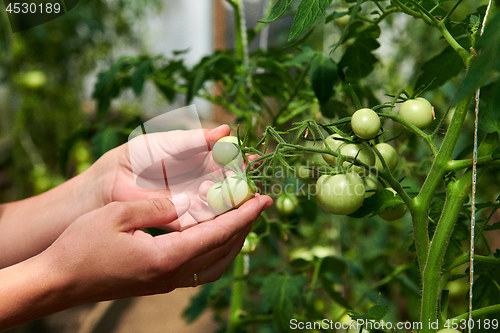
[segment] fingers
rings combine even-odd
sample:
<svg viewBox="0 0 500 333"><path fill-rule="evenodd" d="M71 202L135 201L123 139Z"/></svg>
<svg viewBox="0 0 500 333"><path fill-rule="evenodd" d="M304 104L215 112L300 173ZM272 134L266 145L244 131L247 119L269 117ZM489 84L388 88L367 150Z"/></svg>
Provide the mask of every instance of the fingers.
<svg viewBox="0 0 500 333"><path fill-rule="evenodd" d="M130 162L134 173L138 175L148 168L162 160L165 160L165 164L172 164L171 159L182 160L187 159L192 160L193 156L202 153L207 153L210 149L213 143L222 137L229 135L230 129L228 125L222 125L213 129L177 130L173 131L152 133L138 136L129 141L127 145L129 152Z"/></svg>
<svg viewBox="0 0 500 333"><path fill-rule="evenodd" d="M218 280L231 263L240 252L246 237L251 230L251 226L249 226L244 230L238 234L224 246L216 249L191 261L184 266L180 268L181 271L188 272L188 277L182 279L180 287L189 287L193 286L193 276L196 272L199 280L198 283L201 284L212 282Z"/></svg>
<svg viewBox="0 0 500 333"><path fill-rule="evenodd" d="M224 124L213 129L207 130L205 130L205 138L208 145L209 143L209 149L211 149L211 147L210 143L214 143L223 137L231 135L230 134L230 128L228 125Z"/></svg>
<svg viewBox="0 0 500 333"><path fill-rule="evenodd" d="M151 227L155 227L167 224L175 220L187 211L190 203L189 199L186 195L182 194L171 199L155 197L148 200L129 202L114 202L107 205L104 209L108 212L104 213L118 221L120 228L124 231L128 231L136 229Z"/></svg>
<svg viewBox="0 0 500 333"><path fill-rule="evenodd" d="M201 223L181 232L158 236L155 238L163 253L169 254L176 253L175 258L169 257L175 267L179 266L190 260L224 245L237 234L246 229L260 214L264 210L272 205L272 199L266 195L261 195L248 201L239 208L219 216L213 220Z"/></svg>

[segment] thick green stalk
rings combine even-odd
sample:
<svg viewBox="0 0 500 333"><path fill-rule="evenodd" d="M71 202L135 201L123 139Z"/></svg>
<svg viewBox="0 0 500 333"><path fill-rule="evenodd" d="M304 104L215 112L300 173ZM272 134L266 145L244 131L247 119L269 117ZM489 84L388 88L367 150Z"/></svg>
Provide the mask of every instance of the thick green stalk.
<svg viewBox="0 0 500 333"><path fill-rule="evenodd" d="M442 181L445 173L448 167L448 163L451 159L456 143L461 132L470 103L471 97L468 97L460 102L457 106L454 113L449 127L442 144L434 160L430 170L420 192L413 200L413 226L416 242L417 255L420 267L423 268L427 260L429 247L428 228L428 213L431 201L437 188Z"/></svg>
<svg viewBox="0 0 500 333"><path fill-rule="evenodd" d="M233 277L234 279L232 284L229 319L227 333L233 333L237 332L239 324L240 316L242 310L243 304L243 291L244 263L244 256L240 253L234 261Z"/></svg>
<svg viewBox="0 0 500 333"><path fill-rule="evenodd" d="M439 282L443 260L452 231L461 208L467 199L471 184L471 171L469 170L458 180L450 182L447 187L447 197L438 223L431 242L428 256L423 273L423 286L421 308L421 321L423 325L422 333L433 331L428 324L437 321L437 307L439 295L441 291L439 287Z"/></svg>

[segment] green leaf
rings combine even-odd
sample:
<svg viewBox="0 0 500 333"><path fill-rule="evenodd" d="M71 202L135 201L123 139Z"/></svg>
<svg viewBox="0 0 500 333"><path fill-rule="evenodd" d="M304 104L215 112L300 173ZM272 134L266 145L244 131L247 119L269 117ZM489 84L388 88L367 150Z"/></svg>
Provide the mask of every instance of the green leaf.
<svg viewBox="0 0 500 333"><path fill-rule="evenodd" d="M329 6L333 0L303 0L299 5L297 12L292 25L288 41L292 40L303 33L311 27L317 20L326 10Z"/></svg>
<svg viewBox="0 0 500 333"><path fill-rule="evenodd" d="M348 216L359 218L372 214L376 215L382 212L386 209L390 207L394 207L404 203L402 199L391 191L384 188L383 190L375 192L373 195L365 199L362 207L355 212Z"/></svg>
<svg viewBox="0 0 500 333"><path fill-rule="evenodd" d="M373 55L372 51L376 49L380 46L376 39L372 38L362 37L356 40L352 45L348 46L339 64L340 68L344 69L347 81L359 79L368 75L374 68L375 63L379 60Z"/></svg>
<svg viewBox="0 0 500 333"><path fill-rule="evenodd" d="M274 5L271 10L268 16L267 17L260 20L258 20L258 22L265 23L269 23L281 17L285 12L288 7L289 7L293 0L278 0Z"/></svg>
<svg viewBox="0 0 500 333"><path fill-rule="evenodd" d="M442 52L425 62L422 66L422 72L418 78L415 87L417 88L428 85L427 90L432 90L441 86L462 71L465 67L461 58L451 47L447 47ZM446 67L442 65L446 63Z"/></svg>
<svg viewBox="0 0 500 333"><path fill-rule="evenodd" d="M488 83L488 82L492 77L492 73L500 70L500 17L500 13L497 13L487 24L483 35L478 42L479 55L471 61L471 65L465 78L454 99L458 101L473 93L477 88Z"/></svg>
<svg viewBox="0 0 500 333"><path fill-rule="evenodd" d="M355 320L373 320L378 321L382 320L385 315L387 314L388 308L387 306L379 304L377 304L369 308L368 312L365 314L354 314L350 317Z"/></svg>
<svg viewBox="0 0 500 333"><path fill-rule="evenodd" d="M272 312L274 316L275 323L280 330L287 331L289 328L289 322L299 308L299 306L302 302L302 294L303 288L306 283L306 279L302 276L295 276L275 274L271 274L264 279L260 292L263 296L263 304L265 309Z"/></svg>
<svg viewBox="0 0 500 333"><path fill-rule="evenodd" d="M334 92L333 88L336 82L339 80L338 69L337 65L332 59L321 54L317 54L315 59L313 62L310 77L314 93L320 104L323 105L330 99Z"/></svg>
<svg viewBox="0 0 500 333"><path fill-rule="evenodd" d="M144 85L145 80L153 71L153 67L151 59L146 59L145 61L141 62L134 72L131 77L132 83L131 81L132 87L132 88L136 96L138 96L142 93Z"/></svg>

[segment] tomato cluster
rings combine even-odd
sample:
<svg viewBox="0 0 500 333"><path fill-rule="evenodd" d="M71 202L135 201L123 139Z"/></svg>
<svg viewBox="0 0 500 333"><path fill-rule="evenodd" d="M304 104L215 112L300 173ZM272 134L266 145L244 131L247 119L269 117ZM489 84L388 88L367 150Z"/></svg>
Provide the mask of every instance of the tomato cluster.
<svg viewBox="0 0 500 333"><path fill-rule="evenodd" d="M214 145L212 149L212 156L214 161L223 167L223 172L224 180L216 183L211 186L207 193L207 202L209 206L216 215L221 214L233 208L237 208L254 196L256 192L254 183L245 176L241 171L244 162L237 137L233 136L227 136L218 140ZM232 174L227 177L226 170Z"/></svg>
<svg viewBox="0 0 500 333"><path fill-rule="evenodd" d="M303 179L318 178L315 185L318 203L324 210L332 214L349 215L354 213L362 207L365 200L384 188L378 176L379 172L393 173L398 165L398 153L392 145L386 142L377 142L382 133L380 115L370 108L361 108L352 115L350 122L353 135L349 136L337 129L323 140L306 141L303 147L321 149L322 153L310 154L310 161L314 168L324 167L328 172L311 174L311 169L302 165L296 165L297 178ZM236 171L229 176L224 175L224 180L211 186L207 194L207 202L214 213L219 214L239 206L254 196L256 189L255 184L241 172L244 163L238 138L234 136L227 136L216 142L212 150L213 160L222 167ZM430 126L434 118L434 110L431 104L423 98L419 97L414 99L409 99L401 104L399 111L400 122L411 128L410 124L422 130ZM395 190L389 187L384 195L391 202L390 206L380 208L378 212L380 217L388 221L392 221L402 218L406 212L406 205L402 202ZM294 213L299 203L296 194L281 194L276 201L277 211L283 216L288 216Z"/></svg>
<svg viewBox="0 0 500 333"><path fill-rule="evenodd" d="M377 143L373 142L381 133L381 123L379 115L371 109L361 108L352 115L350 123L354 136L336 133L327 136L323 141L322 148L329 151L322 154L324 161L336 170L337 174L333 175L323 175L316 181L317 198L320 206L329 213L344 215L352 214L362 207L364 200L383 188L377 176L377 172L387 172L392 173L398 165L398 154L395 148L387 142L381 142ZM414 99L409 99L402 103L399 112L401 119L420 129L424 129L430 126L435 117L432 105L422 97ZM403 202L388 207L379 213L380 217L388 221L392 221L402 218L406 212L406 206ZM391 187L386 189L396 197L399 195ZM390 196L387 192L386 196Z"/></svg>

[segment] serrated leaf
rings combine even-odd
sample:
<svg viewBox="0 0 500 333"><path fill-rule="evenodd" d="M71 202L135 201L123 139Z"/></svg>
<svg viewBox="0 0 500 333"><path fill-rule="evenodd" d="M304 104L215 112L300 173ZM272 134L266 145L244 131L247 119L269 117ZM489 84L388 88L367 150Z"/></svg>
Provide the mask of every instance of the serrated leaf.
<svg viewBox="0 0 500 333"><path fill-rule="evenodd" d="M293 0L278 0L274 5L271 10L268 16L267 17L260 20L258 20L258 22L265 23L269 23L276 20L282 16L285 12L288 7L289 7Z"/></svg>
<svg viewBox="0 0 500 333"><path fill-rule="evenodd" d="M432 90L441 86L462 71L465 67L461 58L451 47L447 47L442 52L428 60L422 65L422 72L418 78L414 88L417 88L428 85L427 90ZM446 63L446 67L442 65Z"/></svg>
<svg viewBox="0 0 500 333"><path fill-rule="evenodd" d="M320 104L320 105L324 105L330 99L334 92L333 88L335 83L339 81L338 69L337 65L331 58L323 56L322 54L317 54L315 59L313 62L310 77L314 93Z"/></svg>
<svg viewBox="0 0 500 333"><path fill-rule="evenodd" d="M286 331L289 329L289 322L298 309L298 307L302 302L302 290L307 280L302 276L297 276L273 274L266 277L264 280L260 291L263 296L263 304L265 309L272 312L274 315L274 319L276 324L281 330Z"/></svg>
<svg viewBox="0 0 500 333"><path fill-rule="evenodd" d="M356 42L349 46L346 50L339 64L339 67L344 69L348 81L362 78L368 75L374 68L375 63L379 60L373 55L372 51L376 49L380 46L376 39L363 37L356 40Z"/></svg>
<svg viewBox="0 0 500 333"><path fill-rule="evenodd" d="M309 29L326 10L329 6L333 0L302 0L297 10L297 14L295 15L288 40L289 42Z"/></svg>

